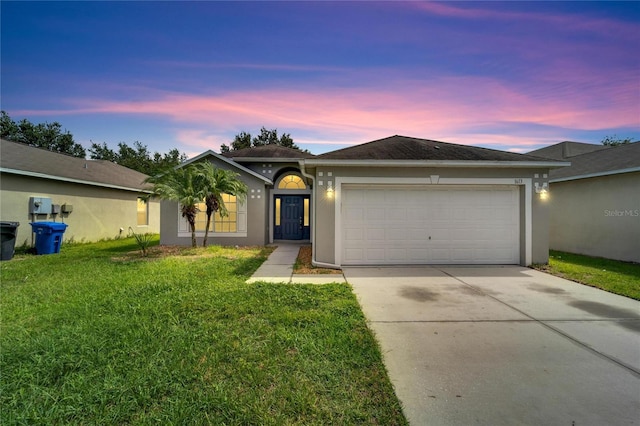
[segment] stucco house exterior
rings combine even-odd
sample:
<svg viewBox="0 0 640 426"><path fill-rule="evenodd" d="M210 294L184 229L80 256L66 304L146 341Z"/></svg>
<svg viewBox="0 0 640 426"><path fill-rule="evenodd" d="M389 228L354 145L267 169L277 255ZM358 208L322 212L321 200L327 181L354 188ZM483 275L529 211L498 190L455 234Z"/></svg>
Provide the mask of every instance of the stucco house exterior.
<svg viewBox="0 0 640 426"><path fill-rule="evenodd" d="M227 218L216 217L213 232L209 234L213 243L225 245L262 245L283 240L310 240L313 244L313 263L318 266L338 268L347 265L458 264L523 264L548 262L548 207L544 199L551 169L568 165L564 162L520 154L397 135L316 156L296 150L275 146L265 146L220 154L208 151L186 162L211 161L215 166L236 171L248 186L249 194L245 203L229 198L231 215ZM161 244L190 245L190 234L176 202L162 202ZM199 242L204 234L204 213L200 214L197 225Z"/></svg>
<svg viewBox="0 0 640 426"><path fill-rule="evenodd" d="M564 142L531 152L530 154L570 162L572 166L550 170L550 249L626 261L640 262L640 142L612 147L573 142Z"/></svg>
<svg viewBox="0 0 640 426"><path fill-rule="evenodd" d="M29 221L56 221L68 224L64 237L64 241L93 241L127 235L130 226L136 233L158 233L160 229L160 202L153 200L144 202L146 175L105 160L87 160L28 146L23 144L0 140L0 220L20 222L16 242L16 246L32 244L32 234Z"/></svg>

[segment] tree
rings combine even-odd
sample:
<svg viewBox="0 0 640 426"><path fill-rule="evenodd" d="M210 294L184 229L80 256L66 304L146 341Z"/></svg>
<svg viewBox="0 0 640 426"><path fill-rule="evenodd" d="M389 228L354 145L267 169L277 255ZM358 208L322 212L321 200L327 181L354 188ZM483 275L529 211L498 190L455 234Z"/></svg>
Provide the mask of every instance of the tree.
<svg viewBox="0 0 640 426"><path fill-rule="evenodd" d="M100 160L104 160L113 162L117 163L118 158L118 154L117 154L106 145L108 144L104 143L99 144L92 142L89 151L91 159Z"/></svg>
<svg viewBox="0 0 640 426"><path fill-rule="evenodd" d="M221 152L223 153L231 151L234 151L242 149L251 147L251 134L243 131L239 134L235 136L234 140L231 144L231 148L225 144L222 144L221 148Z"/></svg>
<svg viewBox="0 0 640 426"><path fill-rule="evenodd" d="M204 180L198 177L199 173L195 164L190 164L184 167L171 169L163 174L152 176L146 179L145 182L152 184L152 192L148 197L156 197L166 200L179 202L181 214L187 221L191 230L192 248L197 246L195 234L195 221L198 210L197 204L201 202L205 198L206 192L203 184Z"/></svg>
<svg viewBox="0 0 640 426"><path fill-rule="evenodd" d="M300 149L294 142L290 135L286 133L279 137L277 129L268 130L263 125L258 136L252 138L250 133L244 132L244 131L237 135L235 137L230 147L225 144L221 145L221 152L224 153L252 147L256 147L268 145L277 145L295 149Z"/></svg>
<svg viewBox="0 0 640 426"><path fill-rule="evenodd" d="M252 141L254 146L264 146L273 144L288 147L297 149L291 138L289 134L284 134L279 139L277 129L268 130L264 127L262 127L258 136L254 137Z"/></svg>
<svg viewBox="0 0 640 426"><path fill-rule="evenodd" d="M111 161L123 166L133 169L151 176L156 175L187 160L187 156L174 148L164 155L157 152L151 153L146 146L138 141L135 141L132 148L123 142L119 143L117 152L109 148L105 142L100 144L92 142L91 147L89 151L91 159Z"/></svg>
<svg viewBox="0 0 640 426"><path fill-rule="evenodd" d="M1 111L0 124L0 134L2 138L35 147L46 149L50 151L75 156L73 157L85 158L86 152L83 146L75 142L71 133L66 130L62 131L62 127L59 122L34 124L25 118L18 123L14 122L5 111Z"/></svg>
<svg viewBox="0 0 640 426"><path fill-rule="evenodd" d="M615 146L627 144L633 143L632 142L631 138L627 138L621 139L616 136L618 135L614 135L612 136L607 136L601 141L602 145L609 146Z"/></svg>
<svg viewBox="0 0 640 426"><path fill-rule="evenodd" d="M238 202L244 201L248 190L246 185L237 178L240 175L230 170L226 170L214 167L209 161L204 161L196 165L198 179L200 180L205 192L206 218L206 224L203 242L203 247L207 247L207 242L211 221L212 215L219 211L221 217L228 217L228 211L225 205L222 195L225 194L232 195L237 197Z"/></svg>

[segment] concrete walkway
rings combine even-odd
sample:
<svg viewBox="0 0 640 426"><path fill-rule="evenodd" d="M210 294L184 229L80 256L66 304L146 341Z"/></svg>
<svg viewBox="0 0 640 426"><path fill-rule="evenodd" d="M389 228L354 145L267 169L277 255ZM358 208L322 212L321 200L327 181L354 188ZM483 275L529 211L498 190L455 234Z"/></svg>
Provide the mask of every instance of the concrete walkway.
<svg viewBox="0 0 640 426"><path fill-rule="evenodd" d="M255 272L246 282L249 283L259 282L280 283L303 284L301 283L312 284L345 283L345 277L341 274L293 274L293 266L297 258L300 248L306 244L292 243L286 243L278 243L277 248L273 251L269 257Z"/></svg>

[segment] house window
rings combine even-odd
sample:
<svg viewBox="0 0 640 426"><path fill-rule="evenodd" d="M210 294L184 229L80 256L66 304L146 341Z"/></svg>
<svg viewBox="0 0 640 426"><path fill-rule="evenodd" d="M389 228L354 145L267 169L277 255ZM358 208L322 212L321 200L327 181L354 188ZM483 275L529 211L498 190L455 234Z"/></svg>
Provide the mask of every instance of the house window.
<svg viewBox="0 0 640 426"><path fill-rule="evenodd" d="M247 233L247 203L240 203L234 195L222 194L222 198L228 211L228 215L222 218L219 211L212 215L209 231L209 235L215 235L219 237L246 237ZM203 236L205 231L206 223L206 204L203 202L197 204L198 211L195 220L195 225L196 235ZM190 228L185 218L181 217L180 208L178 204L178 210L179 214L178 221L178 236L182 237L191 236Z"/></svg>
<svg viewBox="0 0 640 426"><path fill-rule="evenodd" d="M275 226L280 226L281 224L281 197L280 199L279 197L275 199Z"/></svg>
<svg viewBox="0 0 640 426"><path fill-rule="evenodd" d="M304 200L303 217L303 226L309 226L309 198L305 198Z"/></svg>
<svg viewBox="0 0 640 426"><path fill-rule="evenodd" d="M306 189L306 185L298 175L290 174L283 177L280 181L278 185L278 189Z"/></svg>
<svg viewBox="0 0 640 426"><path fill-rule="evenodd" d="M236 196L226 194L222 194L222 198L229 214L223 218L218 211L214 213L211 218L210 231L217 233L233 233L237 232L237 223L238 213ZM204 232L206 228L206 204L203 202L197 204L198 211L195 224L197 233L199 231Z"/></svg>
<svg viewBox="0 0 640 426"><path fill-rule="evenodd" d="M148 202L142 198L137 198L137 226L144 226L148 225Z"/></svg>

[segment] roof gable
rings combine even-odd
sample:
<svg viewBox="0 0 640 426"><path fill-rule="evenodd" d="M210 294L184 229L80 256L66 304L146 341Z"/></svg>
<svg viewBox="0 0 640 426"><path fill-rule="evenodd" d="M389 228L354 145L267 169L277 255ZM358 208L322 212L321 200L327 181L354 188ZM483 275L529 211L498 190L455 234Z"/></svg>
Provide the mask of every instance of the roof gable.
<svg viewBox="0 0 640 426"><path fill-rule="evenodd" d="M541 161L540 157L490 149L417 138L396 135L390 137L326 153L315 157L324 160L414 160L459 161Z"/></svg>
<svg viewBox="0 0 640 426"><path fill-rule="evenodd" d="M222 155L210 150L203 153L184 162L176 167L183 167L187 165L201 160L208 157L212 157L236 169L240 172L254 177L258 179L267 183L272 184L272 181L265 177L251 170L236 162L232 159L226 158Z"/></svg>
<svg viewBox="0 0 640 426"><path fill-rule="evenodd" d="M104 160L88 160L54 152L43 149L1 139L0 167L4 173L13 173L65 181L102 186L115 187L122 189L139 190L146 188L144 181L148 176L147 175L120 165Z"/></svg>

